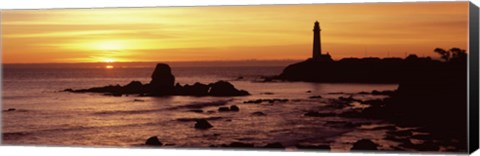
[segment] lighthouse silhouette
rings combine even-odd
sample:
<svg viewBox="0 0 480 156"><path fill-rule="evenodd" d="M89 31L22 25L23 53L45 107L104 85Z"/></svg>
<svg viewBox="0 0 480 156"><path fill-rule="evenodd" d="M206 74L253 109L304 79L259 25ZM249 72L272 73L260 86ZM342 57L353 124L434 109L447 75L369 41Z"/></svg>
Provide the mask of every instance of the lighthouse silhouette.
<svg viewBox="0 0 480 156"><path fill-rule="evenodd" d="M315 61L332 61L330 54L328 53L324 55L322 54L321 41L321 34L320 23L317 21L315 21L314 26L313 32L314 34L312 54L312 60Z"/></svg>

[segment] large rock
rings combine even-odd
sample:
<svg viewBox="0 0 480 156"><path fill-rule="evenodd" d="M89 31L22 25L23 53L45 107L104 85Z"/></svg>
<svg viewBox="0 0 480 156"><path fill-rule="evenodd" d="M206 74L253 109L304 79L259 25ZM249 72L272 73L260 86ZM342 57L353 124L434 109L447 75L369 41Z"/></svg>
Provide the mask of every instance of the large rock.
<svg viewBox="0 0 480 156"><path fill-rule="evenodd" d="M378 144L375 143L368 139L362 139L354 143L352 148L350 149L353 150L377 150Z"/></svg>
<svg viewBox="0 0 480 156"><path fill-rule="evenodd" d="M151 77L152 78L149 85L150 85L150 89L152 93L156 95L160 95L173 94L174 90L175 77L173 76L171 72L171 68L166 64L161 63L157 64L155 69Z"/></svg>
<svg viewBox="0 0 480 156"><path fill-rule="evenodd" d="M214 96L239 96L250 95L247 91L241 90L236 89L232 84L226 81L217 81L217 82L209 84L210 88L209 95Z"/></svg>

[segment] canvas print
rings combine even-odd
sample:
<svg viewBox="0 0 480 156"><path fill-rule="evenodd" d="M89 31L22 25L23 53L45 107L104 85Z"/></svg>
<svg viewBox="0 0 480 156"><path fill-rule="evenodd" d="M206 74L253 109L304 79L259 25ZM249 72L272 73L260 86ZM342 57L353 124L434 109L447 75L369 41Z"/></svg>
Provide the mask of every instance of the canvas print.
<svg viewBox="0 0 480 156"><path fill-rule="evenodd" d="M229 6L130 8L14 10L1 10L2 68L2 145L155 148L229 149L344 152L356 151L417 152L467 152L467 110L468 2L425 2L421 3L387 3Z"/></svg>

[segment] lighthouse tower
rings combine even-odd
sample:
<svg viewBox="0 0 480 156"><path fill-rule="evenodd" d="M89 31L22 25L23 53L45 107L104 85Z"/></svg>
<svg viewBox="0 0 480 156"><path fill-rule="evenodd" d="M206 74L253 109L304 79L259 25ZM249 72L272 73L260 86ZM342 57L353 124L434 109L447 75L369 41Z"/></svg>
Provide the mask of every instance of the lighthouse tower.
<svg viewBox="0 0 480 156"><path fill-rule="evenodd" d="M327 54L322 54L321 44L321 40L320 31L321 31L318 20L314 23L314 27L313 31L314 35L313 44L312 56L312 60L318 62L329 62L333 61L329 53L327 51Z"/></svg>
<svg viewBox="0 0 480 156"><path fill-rule="evenodd" d="M317 20L314 25L313 34L314 32L313 46L312 55L312 59L315 60L320 60L322 55L321 48L321 40L320 33L321 29L320 28L319 23Z"/></svg>

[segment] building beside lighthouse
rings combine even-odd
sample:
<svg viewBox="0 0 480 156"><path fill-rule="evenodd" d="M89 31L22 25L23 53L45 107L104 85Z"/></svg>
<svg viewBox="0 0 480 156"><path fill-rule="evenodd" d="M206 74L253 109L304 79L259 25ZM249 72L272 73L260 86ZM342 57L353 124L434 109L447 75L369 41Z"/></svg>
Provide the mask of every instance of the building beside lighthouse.
<svg viewBox="0 0 480 156"><path fill-rule="evenodd" d="M321 41L321 32L320 25L318 21L317 20L314 24L313 34L314 32L314 34L312 54L312 60L315 61L333 61L329 53L325 54L322 54Z"/></svg>

